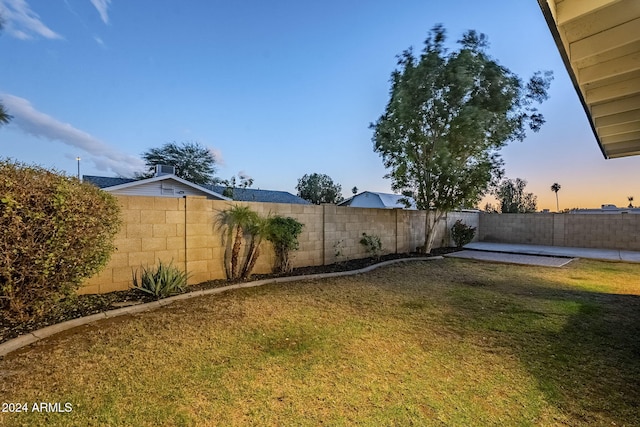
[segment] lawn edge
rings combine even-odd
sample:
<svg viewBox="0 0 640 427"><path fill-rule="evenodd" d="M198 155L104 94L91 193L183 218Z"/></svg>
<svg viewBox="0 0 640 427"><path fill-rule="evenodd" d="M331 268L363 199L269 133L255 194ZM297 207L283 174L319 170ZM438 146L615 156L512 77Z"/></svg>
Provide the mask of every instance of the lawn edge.
<svg viewBox="0 0 640 427"><path fill-rule="evenodd" d="M228 286L190 292L147 303L124 307L74 319L40 329L17 337L0 344L0 358L24 347L61 332L100 320L113 318L128 314L133 314L151 310L179 301L207 295L217 294L237 289L255 287L276 283L284 283L296 281L305 281L361 274L366 273L378 268L398 263L414 261L442 260L442 255L432 257L420 257L404 258L386 261L371 265L360 269L338 272L272 278L240 283Z"/></svg>

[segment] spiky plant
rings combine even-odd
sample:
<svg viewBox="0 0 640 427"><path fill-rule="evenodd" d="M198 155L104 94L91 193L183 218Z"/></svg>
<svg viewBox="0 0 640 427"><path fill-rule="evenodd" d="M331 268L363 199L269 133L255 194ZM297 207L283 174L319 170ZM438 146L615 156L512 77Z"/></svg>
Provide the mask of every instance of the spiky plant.
<svg viewBox="0 0 640 427"><path fill-rule="evenodd" d="M158 299L165 298L171 295L183 292L186 290L189 275L171 264L173 263L165 264L160 260L158 265L153 267L141 267L141 271L139 275L137 269L133 274L133 287L145 293L152 295Z"/></svg>

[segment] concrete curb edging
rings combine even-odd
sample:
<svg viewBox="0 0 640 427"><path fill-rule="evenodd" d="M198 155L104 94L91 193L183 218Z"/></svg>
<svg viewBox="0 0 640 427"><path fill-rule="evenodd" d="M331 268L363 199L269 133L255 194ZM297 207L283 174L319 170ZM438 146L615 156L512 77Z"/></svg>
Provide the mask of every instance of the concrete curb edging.
<svg viewBox="0 0 640 427"><path fill-rule="evenodd" d="M443 259L442 255L433 257L427 257L405 258L386 261L356 270L330 273L322 273L310 275L280 277L236 284L222 287L190 292L152 302L124 307L79 318L46 327L20 336L0 344L0 358L12 352L26 346L58 333L100 320L118 317L127 314L133 314L151 310L170 304L176 301L189 299L202 296L222 293L227 291L244 288L256 287L274 283L285 283L295 281L304 281L360 274L372 271L377 268L408 261L423 261Z"/></svg>

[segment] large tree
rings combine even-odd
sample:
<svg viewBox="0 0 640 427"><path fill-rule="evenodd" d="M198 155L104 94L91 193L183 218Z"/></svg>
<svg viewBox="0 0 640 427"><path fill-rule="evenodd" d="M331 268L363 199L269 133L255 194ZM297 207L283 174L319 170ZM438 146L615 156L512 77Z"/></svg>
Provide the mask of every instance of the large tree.
<svg viewBox="0 0 640 427"><path fill-rule="evenodd" d="M515 180L505 179L498 185L494 193L499 202L499 209L501 213L529 213L537 211L537 198L533 193L525 192L524 190L528 181L517 178Z"/></svg>
<svg viewBox="0 0 640 427"><path fill-rule="evenodd" d="M426 210L424 252L430 252L433 241L435 226L445 213L454 209L475 206L488 190L503 175L502 162L499 151L508 141L524 139L527 127L534 131L539 130L544 121L543 117L532 105L546 100L552 72L536 73L526 84L516 75L486 54L487 37L472 30L467 31L459 42L460 50L448 51L444 45L446 40L445 29L437 24L430 33L419 56L410 48L398 56L398 68L391 73L390 99L384 112L376 122L372 123L374 150L382 156L385 167L391 170L385 177L391 178L393 190L414 198L419 209Z"/></svg>
<svg viewBox="0 0 640 427"><path fill-rule="evenodd" d="M162 147L150 149L141 155L147 168L145 172L135 174L139 178L148 178L154 175L156 165L163 165L174 166L176 169L176 175L195 184L212 184L218 181L214 176L216 171L215 164L215 158L209 149L196 142L184 142L180 145L175 142L163 144Z"/></svg>
<svg viewBox="0 0 640 427"><path fill-rule="evenodd" d="M296 188L298 191L297 195L302 198L314 204L329 203L335 204L344 200L341 194L341 185L333 182L333 181L328 175L316 173L306 174L301 178L298 181Z"/></svg>

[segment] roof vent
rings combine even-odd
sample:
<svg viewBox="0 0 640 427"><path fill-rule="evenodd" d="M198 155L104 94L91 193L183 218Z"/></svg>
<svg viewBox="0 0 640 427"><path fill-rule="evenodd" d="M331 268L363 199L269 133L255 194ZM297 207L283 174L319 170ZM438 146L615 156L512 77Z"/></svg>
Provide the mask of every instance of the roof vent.
<svg viewBox="0 0 640 427"><path fill-rule="evenodd" d="M155 176L169 175L170 174L175 175L175 166L163 165L156 165L155 168Z"/></svg>

